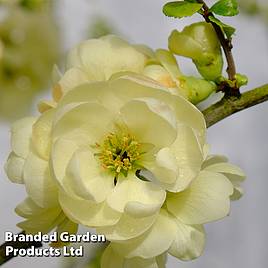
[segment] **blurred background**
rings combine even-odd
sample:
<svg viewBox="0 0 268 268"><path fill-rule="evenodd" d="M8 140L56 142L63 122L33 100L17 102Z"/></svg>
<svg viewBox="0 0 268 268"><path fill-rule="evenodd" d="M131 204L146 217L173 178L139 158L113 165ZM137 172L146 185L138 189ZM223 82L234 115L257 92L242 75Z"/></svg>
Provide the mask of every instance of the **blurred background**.
<svg viewBox="0 0 268 268"><path fill-rule="evenodd" d="M11 56L6 59L8 69L0 66L0 72L4 73L5 77L0 73L0 106L5 108L0 109L0 244L4 239L4 231L19 232L16 223L21 219L14 213L14 208L25 196L25 191L23 186L13 184L7 179L3 169L4 164L9 152L10 124L16 118L24 115L37 113L35 106L38 100L49 97L50 79L50 71L55 60L61 67L64 53L81 41L90 37L94 37L109 33L115 33L134 43L144 43L154 48L167 48L167 37L174 28L182 29L186 24L202 19L198 16L180 21L165 17L161 12L165 0L55 0L46 7L45 11L35 10L36 15L27 14L22 16L18 10L9 11L12 7L0 8L0 60L2 56L1 41L11 45L10 55L14 55L13 50L19 46L26 59L29 51L23 49L27 46L23 41L24 39L16 30L19 24L23 29L25 35L38 37L39 46L31 41L32 46L40 49L36 51L32 49L30 55L35 61L26 63L21 59L21 69L13 72L13 62L17 60ZM221 221L206 226L207 236L207 242L204 254L197 260L185 263L169 257L167 267L200 268L241 268L268 268L267 252L268 228L268 178L267 174L268 164L268 103L264 103L228 118L212 127L208 131L208 141L214 153L226 155L231 162L241 167L247 173L247 179L244 185L245 195L240 201L232 204L230 216ZM240 0L245 12L234 18L229 18L225 20L236 27L237 31L233 41L235 58L238 72L245 74L249 77L249 85L242 90L250 89L268 82L268 13L262 12L255 5L253 0ZM16 258L3 266L7 268L26 267L78 267L59 258L32 258ZM180 68L189 74L196 73L194 66L190 61L179 58ZM16 0L0 0L0 4L6 2L10 5L16 5ZM11 39L6 40L1 36L12 31ZM11 88L7 93L3 88ZM27 103L22 99L27 95ZM20 77L15 76L19 71ZM29 80L28 75L33 78Z"/></svg>

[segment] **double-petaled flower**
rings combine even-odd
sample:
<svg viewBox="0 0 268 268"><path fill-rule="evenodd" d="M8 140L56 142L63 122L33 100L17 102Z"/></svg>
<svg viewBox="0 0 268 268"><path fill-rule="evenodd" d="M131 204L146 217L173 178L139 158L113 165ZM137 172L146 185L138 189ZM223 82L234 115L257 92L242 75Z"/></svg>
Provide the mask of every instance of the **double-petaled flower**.
<svg viewBox="0 0 268 268"><path fill-rule="evenodd" d="M93 53L89 46L73 50L69 58L70 67L54 88L54 100L50 102L42 102L39 107L41 114L38 118L26 118L15 123L12 129L12 151L6 165L7 174L12 181L25 184L28 197L15 211L27 220L18 225L28 232L47 231L57 227L59 232L64 230L75 232L78 224L94 228L99 233L105 234L110 243L103 256L102 267L163 267L167 252L183 260L197 258L202 252L205 240L203 224L229 215L230 197L237 198L241 193L240 183L245 176L240 169L228 163L224 157L209 156L205 138L206 127L202 113L181 95L174 95L157 81L140 74L147 57L135 49L114 39L113 47L99 43L100 53Z"/></svg>

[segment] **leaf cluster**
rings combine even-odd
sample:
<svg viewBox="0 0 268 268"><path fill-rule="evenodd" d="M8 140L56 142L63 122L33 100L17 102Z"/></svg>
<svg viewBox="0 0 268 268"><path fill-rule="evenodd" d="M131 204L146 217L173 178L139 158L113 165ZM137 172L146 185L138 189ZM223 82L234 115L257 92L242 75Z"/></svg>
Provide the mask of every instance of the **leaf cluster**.
<svg viewBox="0 0 268 268"><path fill-rule="evenodd" d="M204 2L199 0L186 0L182 1L175 1L166 3L163 8L163 13L167 16L177 18L189 17L197 13L204 15L205 11L210 22L217 24L229 40L235 32L235 28L222 22L220 19L216 18L214 14L221 16L235 16L239 14L238 5L237 0L220 0L216 2L213 6L208 9L210 10L204 10Z"/></svg>

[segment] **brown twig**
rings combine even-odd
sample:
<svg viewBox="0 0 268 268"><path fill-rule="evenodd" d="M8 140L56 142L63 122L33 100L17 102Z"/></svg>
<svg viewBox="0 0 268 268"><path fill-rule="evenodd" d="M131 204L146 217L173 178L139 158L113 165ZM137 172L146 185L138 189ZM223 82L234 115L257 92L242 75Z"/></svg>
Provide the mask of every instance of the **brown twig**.
<svg viewBox="0 0 268 268"><path fill-rule="evenodd" d="M220 121L225 118L233 114L246 109L255 105L268 101L268 84L262 86L247 92L243 94L239 97L225 97L219 102L211 106L205 110L203 112L208 128L209 127Z"/></svg>

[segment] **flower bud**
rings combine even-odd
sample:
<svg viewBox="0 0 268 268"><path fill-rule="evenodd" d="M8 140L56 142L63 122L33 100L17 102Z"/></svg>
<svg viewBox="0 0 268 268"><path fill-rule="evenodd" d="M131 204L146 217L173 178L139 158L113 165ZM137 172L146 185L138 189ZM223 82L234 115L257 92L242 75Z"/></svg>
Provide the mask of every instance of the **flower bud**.
<svg viewBox="0 0 268 268"><path fill-rule="evenodd" d="M198 22L184 28L182 32L175 30L172 32L169 38L169 49L174 53L181 56L187 57L192 59L197 68L199 72L204 78L208 80L215 81L217 77L221 75L223 66L223 62L220 44L215 31L211 25L205 22Z"/></svg>
<svg viewBox="0 0 268 268"><path fill-rule="evenodd" d="M206 99L210 96L212 92L215 92L217 85L212 82L202 79L197 78L192 76L184 76L180 78L180 86L183 90L187 90L188 94L188 99L191 103L196 104Z"/></svg>

